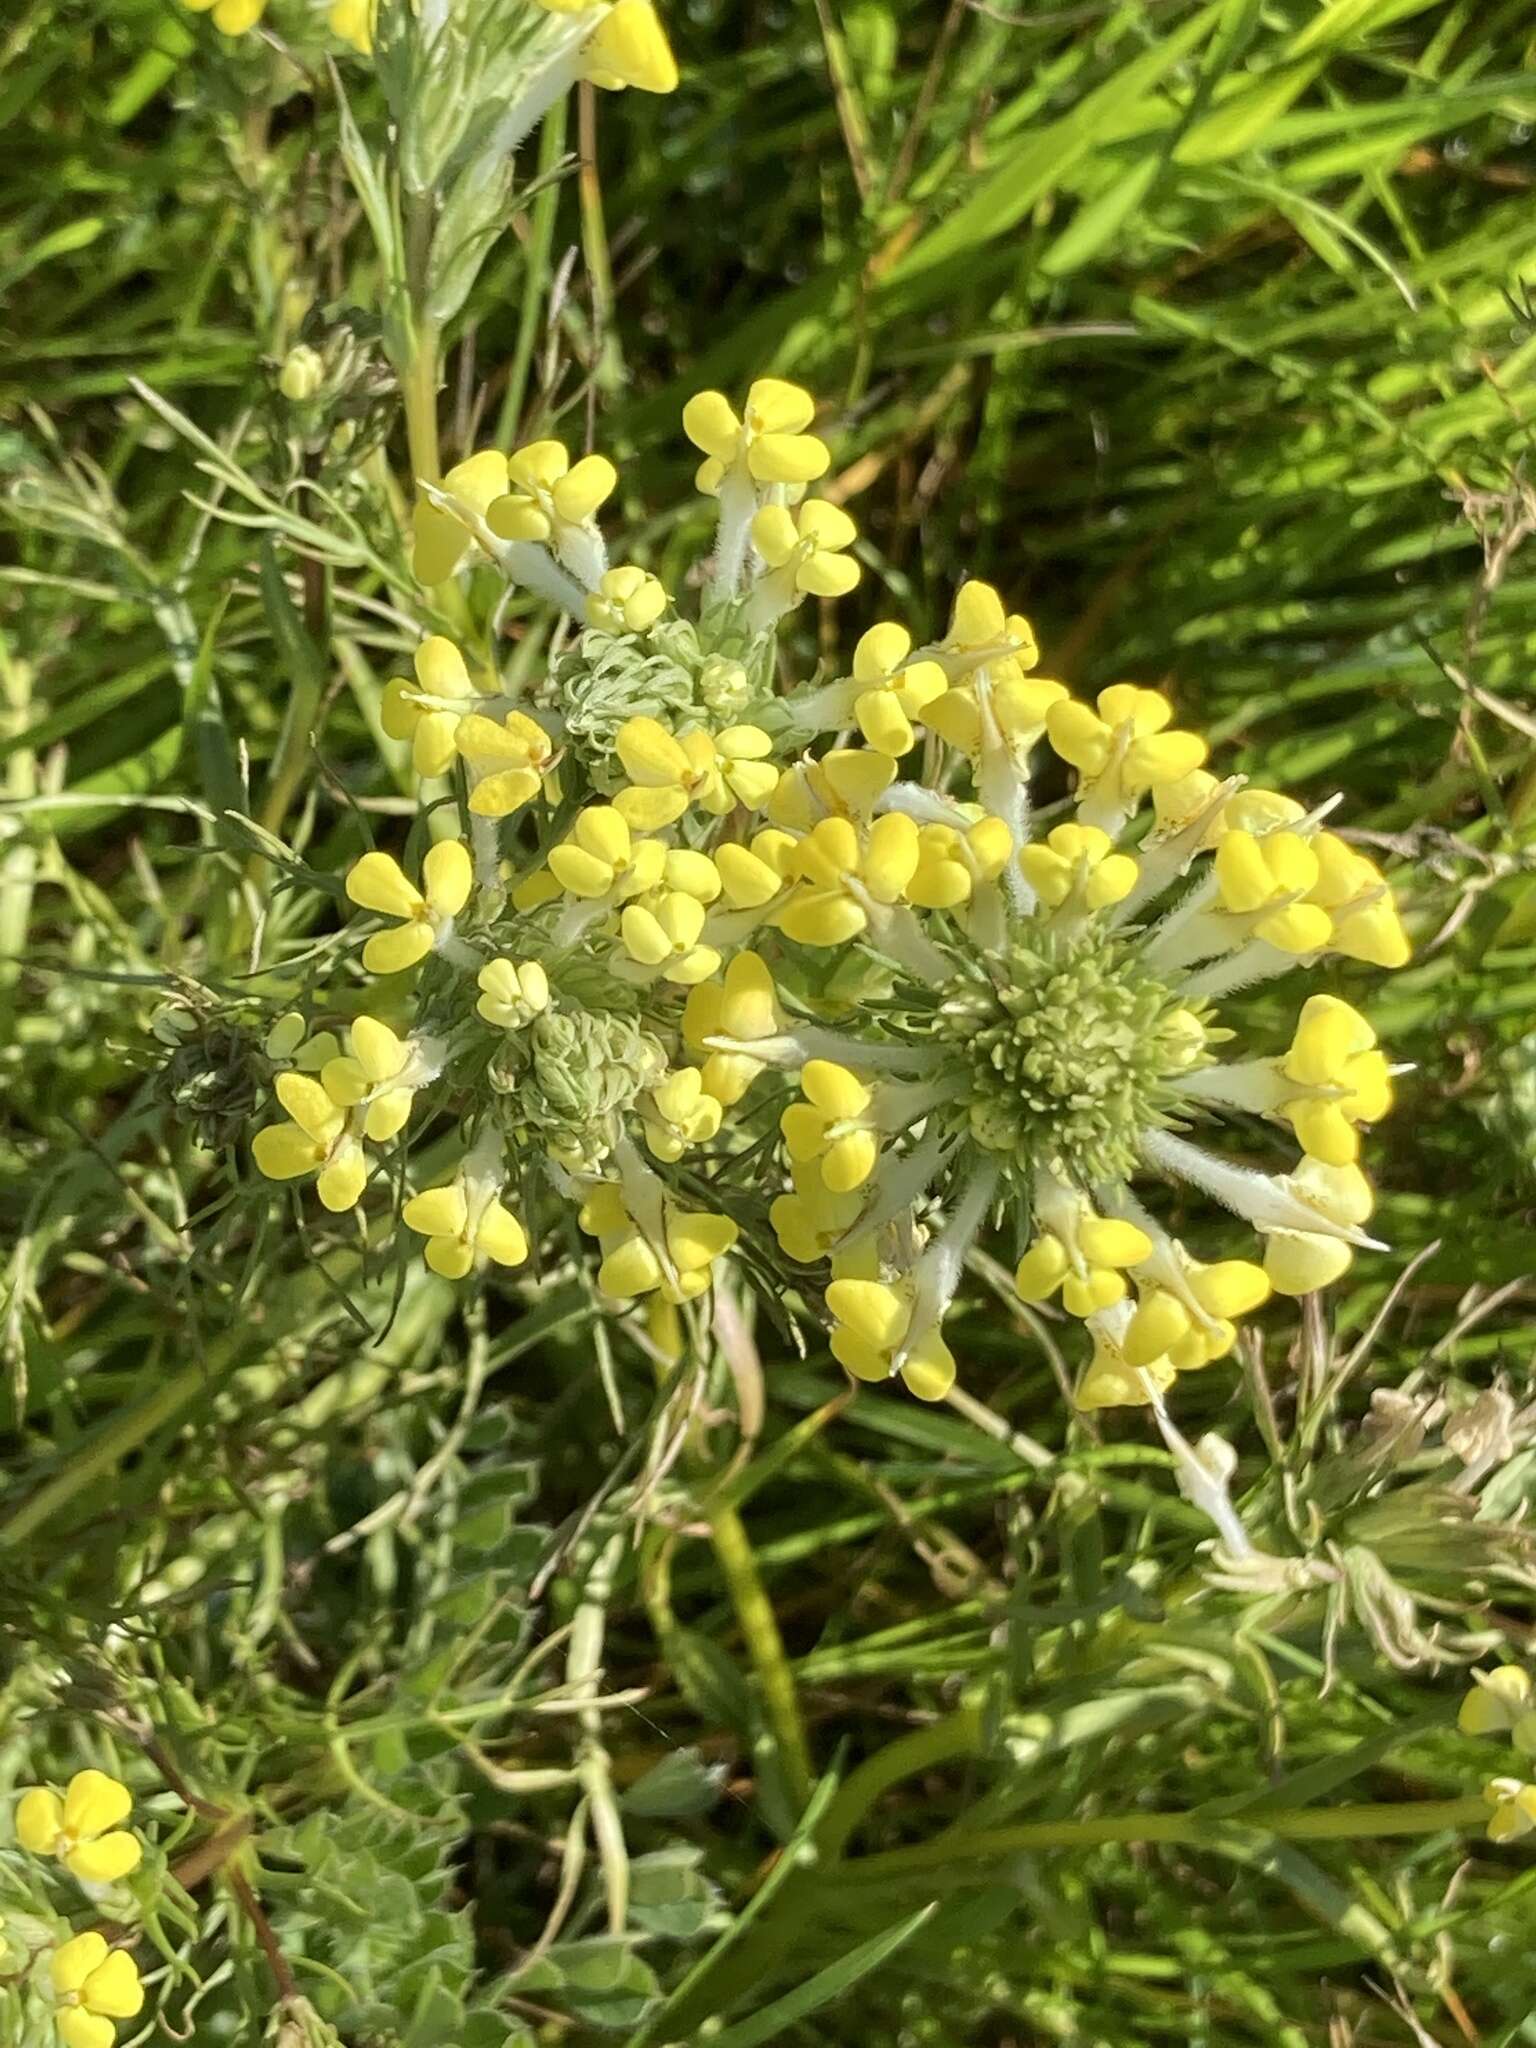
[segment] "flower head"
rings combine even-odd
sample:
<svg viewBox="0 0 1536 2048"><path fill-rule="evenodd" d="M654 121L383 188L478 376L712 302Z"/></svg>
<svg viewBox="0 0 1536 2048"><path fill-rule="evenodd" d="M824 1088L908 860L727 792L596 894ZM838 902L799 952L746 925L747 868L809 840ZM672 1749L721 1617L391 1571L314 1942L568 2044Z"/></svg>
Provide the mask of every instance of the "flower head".
<svg viewBox="0 0 1536 2048"><path fill-rule="evenodd" d="M142 1845L137 1836L121 1827L131 1812L132 1798L126 1785L99 1770L87 1769L73 1776L62 1798L50 1788L35 1788L23 1793L16 1809L16 1839L31 1853L56 1857L82 1882L99 1884L115 1882L136 1870L142 1859Z"/></svg>
<svg viewBox="0 0 1536 2048"><path fill-rule="evenodd" d="M830 464L830 454L824 442L805 431L815 416L815 401L801 386L767 376L752 383L743 412L738 415L722 392L711 390L697 394L684 408L683 425L688 438L707 458L696 476L700 490L716 494L727 472L741 468L757 483L803 485L823 476Z"/></svg>
<svg viewBox="0 0 1536 2048"><path fill-rule="evenodd" d="M394 929L371 936L363 950L363 964L369 972L387 974L413 967L452 936L455 919L468 902L473 885L473 864L467 849L458 841L442 840L429 849L423 863L421 888L411 883L393 857L378 851L364 855L347 874L346 890L351 902L399 921Z"/></svg>
<svg viewBox="0 0 1536 2048"><path fill-rule="evenodd" d="M110 1949L103 1935L89 1930L60 1945L50 1958L49 1973L58 2009L57 2028L66 2048L113 2048L117 2020L134 2018L143 2009L144 1995L136 1963L126 1949Z"/></svg>
<svg viewBox="0 0 1536 2048"><path fill-rule="evenodd" d="M858 578L849 515L804 493L831 463L808 391L764 376L741 404L701 391L683 413L719 516L704 572L671 577L675 598L635 563L610 564L597 518L616 485L609 462L548 440L471 457L424 494L415 559L425 581L451 575L470 550L577 622L543 675L528 676L529 633L507 682L433 635L387 692L383 716L464 834L433 845L415 881L390 854L367 852L347 874L348 898L390 922L367 939L362 965L383 974L439 959L404 995L416 1029L358 1017L343 1048L310 1046L302 1021L269 1042L286 1121L257 1134L256 1163L275 1179L313 1174L326 1207L358 1202L374 1146L404 1132L418 1092L468 1135L459 1165L403 1205L433 1270L455 1278L517 1267L569 1204L592 1239L597 1290L668 1358L743 1228L758 1230L753 1266L783 1260L781 1286L856 1379L899 1378L922 1399L944 1398L957 1374L950 1306L980 1242L1008 1261L1020 1303L1077 1321L1081 1406L1144 1405L1235 1351L1244 1317L1337 1280L1363 1245L1375 1198L1361 1162L1371 1128L1392 1109L1395 1072L1367 1006L1304 981L1319 959L1397 965L1409 947L1386 877L1319 809L1218 773L1169 692L1118 681L1084 702L1046 673L1030 622L987 583L966 582L935 639L885 618L859 639L847 671L796 686L777 629L802 599L846 593ZM648 6L545 3L572 17L565 49L605 83L663 80ZM1223 1009L1230 992L1282 975L1298 990L1279 1040L1241 1045ZM1031 775L1046 754L1055 803L1037 819ZM517 1216L502 1201L506 1159L517 1162ZM1176 1230L1162 1190L1180 1187Z"/></svg>

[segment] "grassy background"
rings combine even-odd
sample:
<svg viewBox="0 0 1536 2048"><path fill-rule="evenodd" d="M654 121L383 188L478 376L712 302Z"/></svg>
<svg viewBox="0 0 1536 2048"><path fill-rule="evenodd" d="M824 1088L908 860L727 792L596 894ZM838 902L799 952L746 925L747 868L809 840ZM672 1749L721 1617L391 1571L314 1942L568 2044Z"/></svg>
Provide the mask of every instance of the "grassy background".
<svg viewBox="0 0 1536 2048"><path fill-rule="evenodd" d="M689 390L777 367L822 393L869 573L835 635L892 612L931 627L963 574L988 576L1034 617L1050 669L1083 690L1128 676L1167 688L1245 771L1346 810L1398 870L1418 957L1393 979L1329 968L1415 1069L1374 1151L1391 1254L1363 1262L1318 1316L1266 1315L1261 1349L1179 1388L1185 1430L1218 1426L1243 1454L1237 1493L1258 1543L1317 1565L1309 1585L1205 1587L1195 1516L1140 1418L1069 1426L1044 1338L978 1287L953 1329L969 1406L928 1412L741 1328L679 1464L646 1362L594 1322L577 1279L476 1312L433 1283L354 1287L344 1244L319 1261L238 1158L255 1098L236 1034L167 1074L145 1026L171 975L241 994L247 859L209 824L248 743L259 801L293 678L261 580L260 531L208 518L209 473L128 382L140 377L282 494L286 458L269 369L302 320L371 335L378 279L337 159L330 88L157 3L28 0L1 33L0 470L7 519L0 599L1 1234L7 1253L0 1772L16 1783L79 1759L80 1730L129 1705L213 1802L263 1801L264 1894L280 1944L348 2042L687 2040L867 2043L1372 2043L1536 2040L1526 1860L1456 1833L1293 1840L1237 1815L1475 1792L1486 1760L1450 1733L1458 1655L1528 1647L1536 1557L1519 1524L1534 1478L1521 1426L1470 1479L1429 1403L1530 1384L1536 1100L1536 489L1525 474L1536 379L1536 84L1528 8L1491 0L1065 7L702 5L672 20L685 82L672 100L603 99L593 176L567 174L577 110L532 145L554 176L498 244L453 338L441 411L449 454L594 417L642 553L676 576L701 536L676 414ZM352 841L339 795L393 801L370 710L411 625L387 487L363 452L327 482L379 558L339 576L320 763L289 817L317 868ZM236 1969L195 2008L196 2040L253 2039L276 1997L248 1924L221 1925L214 1888L179 1943L205 1975L229 1951ZM814 1864L781 1859L756 1924L687 1986L691 1965L749 1900L792 1820L797 1720L816 1772L841 1772ZM610 1784L623 1800L631 1895L623 1940L606 1938L622 1863L581 1845ZM1073 1826L1153 1810L1199 1813L1187 1840L1094 1847ZM745 1652L766 1592L787 1662L765 1680ZM280 890L267 926L293 947L329 913ZM404 465L386 376L358 404ZM563 1890L570 1910L549 1952L529 1954ZM938 1837L930 1864L859 1864ZM1066 1831L1046 1845L996 1835L1026 1822ZM1278 1033L1285 985L1251 1006Z"/></svg>

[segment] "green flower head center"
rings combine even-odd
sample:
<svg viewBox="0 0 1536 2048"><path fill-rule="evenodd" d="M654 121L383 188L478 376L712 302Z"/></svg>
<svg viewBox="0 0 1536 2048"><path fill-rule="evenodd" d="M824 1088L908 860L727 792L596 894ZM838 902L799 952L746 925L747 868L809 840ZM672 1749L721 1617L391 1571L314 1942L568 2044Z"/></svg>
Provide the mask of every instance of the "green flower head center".
<svg viewBox="0 0 1536 2048"><path fill-rule="evenodd" d="M1023 1173L1044 1164L1085 1188L1127 1178L1137 1161L1140 1133L1166 1121L1167 1080L1201 1060L1199 1021L1174 993L1144 971L1130 945L1094 933L1067 940L1046 934L1016 943L989 962L993 986L984 992L968 986L944 1005L945 1024L965 1073L960 1092L974 1140L990 1151L1007 1155Z"/></svg>

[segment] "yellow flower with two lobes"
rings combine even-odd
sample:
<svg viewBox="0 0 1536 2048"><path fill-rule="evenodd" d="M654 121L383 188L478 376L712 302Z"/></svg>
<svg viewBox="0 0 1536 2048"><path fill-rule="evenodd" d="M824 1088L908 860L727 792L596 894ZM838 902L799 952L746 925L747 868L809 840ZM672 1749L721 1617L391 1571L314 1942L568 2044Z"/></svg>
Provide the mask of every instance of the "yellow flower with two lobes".
<svg viewBox="0 0 1536 2048"><path fill-rule="evenodd" d="M388 737L411 743L413 767L422 776L442 776L455 759L455 741L461 722L478 698L462 655L453 642L438 634L424 640L413 657L415 683L397 676L386 685L380 708L381 722Z"/></svg>
<svg viewBox="0 0 1536 2048"><path fill-rule="evenodd" d="M117 2020L135 2018L144 2006L144 1994L135 1960L125 1949L110 1949L104 1937L93 1929L76 1936L55 1950L49 1962L49 1973L57 2005L57 2029L66 2048L113 2048Z"/></svg>
<svg viewBox="0 0 1536 2048"><path fill-rule="evenodd" d="M115 1883L140 1866L143 1848L137 1836L121 1827L131 1812L132 1797L126 1785L97 1769L86 1769L73 1776L62 1798L50 1788L33 1788L22 1795L16 1811L16 1838L29 1853L57 1857L82 1883Z"/></svg>
<svg viewBox="0 0 1536 2048"><path fill-rule="evenodd" d="M815 415L815 400L802 388L779 378L763 377L752 383L743 412L739 417L723 393L712 389L697 394L684 406L683 427L688 439L708 457L697 473L697 487L710 495L716 494L727 472L740 467L754 484L804 485L821 477L830 465L830 452L821 439L806 432Z"/></svg>
<svg viewBox="0 0 1536 2048"><path fill-rule="evenodd" d="M616 794L614 807L633 830L656 831L679 820L692 803L714 816L725 816L739 803L752 810L761 806L774 791L780 773L771 760L772 744L767 734L754 725L737 726L713 736L696 726L675 737L656 719L642 715L628 719L616 734L615 749L632 785Z"/></svg>
<svg viewBox="0 0 1536 2048"><path fill-rule="evenodd" d="M469 900L475 876L469 851L458 841L442 840L430 848L423 862L421 889L411 883L393 857L378 851L364 855L347 873L346 894L357 906L401 920L395 929L373 935L363 949L363 965L370 973L396 973L413 967L452 934L453 922Z"/></svg>
<svg viewBox="0 0 1536 2048"><path fill-rule="evenodd" d="M638 634L646 632L664 613L670 600L667 593L657 578L634 565L622 565L606 570L597 588L585 601L586 624L616 634Z"/></svg>
<svg viewBox="0 0 1536 2048"><path fill-rule="evenodd" d="M821 500L810 500L793 512L781 505L768 505L756 514L751 529L753 544L770 571L781 573L796 595L834 597L848 594L860 580L860 565L845 552L858 536L854 521L840 508Z"/></svg>
<svg viewBox="0 0 1536 2048"><path fill-rule="evenodd" d="M316 1174L319 1199L326 1209L336 1214L354 1207L361 1198L369 1170L360 1136L346 1110L333 1099L319 1079L296 1071L278 1074L273 1089L291 1121L268 1126L257 1132L251 1146L257 1167L268 1179L285 1180Z"/></svg>
<svg viewBox="0 0 1536 2048"><path fill-rule="evenodd" d="M401 1217L408 1227L429 1240L424 1254L427 1265L442 1277L459 1281L471 1272L480 1256L507 1268L522 1264L528 1256L528 1239L519 1221L501 1202L495 1185L462 1173L448 1184L419 1193L405 1202Z"/></svg>

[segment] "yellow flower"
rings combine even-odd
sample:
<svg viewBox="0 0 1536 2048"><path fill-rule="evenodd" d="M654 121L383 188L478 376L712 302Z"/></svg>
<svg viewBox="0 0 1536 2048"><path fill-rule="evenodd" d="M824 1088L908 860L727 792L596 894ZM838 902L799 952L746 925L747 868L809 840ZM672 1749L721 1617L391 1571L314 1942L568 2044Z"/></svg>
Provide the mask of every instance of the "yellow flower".
<svg viewBox="0 0 1536 2048"><path fill-rule="evenodd" d="M583 1230L598 1237L603 1256L598 1275L598 1287L613 1298L627 1298L659 1291L665 1300L675 1303L695 1298L709 1287L712 1265L735 1244L740 1230L731 1218L708 1212L682 1212L668 1200L663 1203L660 1233L646 1234L626 1207L622 1190L615 1183L601 1183L592 1191L577 1218Z"/></svg>
<svg viewBox="0 0 1536 2048"><path fill-rule="evenodd" d="M963 829L942 823L920 826L918 864L905 892L907 901L923 909L954 909L970 901L978 885L995 882L1006 866L1012 849L1012 834L1004 820L984 815Z"/></svg>
<svg viewBox="0 0 1536 2048"><path fill-rule="evenodd" d="M708 458L696 474L699 489L716 494L727 471L739 466L756 483L804 485L822 476L830 465L830 453L822 441L804 431L814 418L815 402L800 386L767 376L752 383L742 417L738 417L723 394L714 390L697 393L684 407L683 424L686 435Z"/></svg>
<svg viewBox="0 0 1536 2048"><path fill-rule="evenodd" d="M888 813L877 818L862 837L849 819L836 817L821 820L795 850L793 868L802 885L776 919L787 937L812 946L842 945L865 931L878 911L900 902L917 869L920 853L918 826L903 813Z"/></svg>
<svg viewBox="0 0 1536 2048"><path fill-rule="evenodd" d="M1206 742L1194 733L1168 729L1173 709L1159 693L1120 683L1099 693L1096 712L1066 697L1052 704L1046 714L1046 731L1053 749L1080 772L1077 799L1080 821L1114 832L1146 793L1185 777L1201 766L1207 754Z"/></svg>
<svg viewBox="0 0 1536 2048"><path fill-rule="evenodd" d="M283 1180L317 1174L317 1192L324 1207L336 1214L356 1206L366 1183L368 1167L359 1132L343 1107L334 1101L320 1081L308 1075L290 1072L278 1075L274 1084L278 1100L292 1120L257 1131L252 1148L256 1166L268 1179Z"/></svg>
<svg viewBox="0 0 1536 2048"><path fill-rule="evenodd" d="M894 758L907 754L915 742L912 720L927 713L949 686L943 666L931 659L908 660L912 646L911 633L895 622L881 622L864 633L855 647L851 678L857 690L852 703L855 720L869 745Z"/></svg>
<svg viewBox="0 0 1536 2048"><path fill-rule="evenodd" d="M454 920L468 901L474 882L473 864L468 850L457 841L443 840L431 847L423 862L423 888L412 885L392 856L377 851L364 855L347 874L346 894L359 907L402 920L394 930L375 934L363 947L363 966L371 973L395 973L412 967L452 936Z"/></svg>
<svg viewBox="0 0 1536 2048"><path fill-rule="evenodd" d="M1122 902L1136 885L1139 869L1133 857L1113 851L1110 836L1094 827L1067 823L1052 830L1044 841L1025 848L1020 856L1020 868L1039 899L1050 908L1060 908L1073 896L1079 905L1095 912Z"/></svg>
<svg viewBox="0 0 1536 2048"><path fill-rule="evenodd" d="M777 784L779 772L770 760L772 745L767 735L754 725L735 726L713 736L695 727L675 737L653 717L635 716L626 721L616 734L615 748L632 785L615 796L614 807L635 830L657 830L680 819L691 803L716 816L724 816L740 803L753 810L767 800Z"/></svg>
<svg viewBox="0 0 1536 2048"><path fill-rule="evenodd" d="M499 720L473 713L459 721L455 736L456 751L465 762L472 786L469 807L473 815L498 819L506 817L539 795L551 774L555 758L554 742L537 720L513 710Z"/></svg>
<svg viewBox="0 0 1536 2048"><path fill-rule="evenodd" d="M332 1032L326 1031L310 1036L304 1015L297 1011L290 1011L277 1018L269 1029L263 1042L263 1050L268 1060L278 1067L294 1067L303 1072L318 1073L327 1061L340 1051L339 1042Z"/></svg>
<svg viewBox="0 0 1536 2048"><path fill-rule="evenodd" d="M657 578L632 564L610 569L603 574L596 591L587 598L585 610L588 625L616 634L646 632L665 611L670 600L667 593Z"/></svg>
<svg viewBox="0 0 1536 2048"><path fill-rule="evenodd" d="M1304 1005L1293 1041L1278 1070L1284 1078L1303 1085L1308 1092L1284 1100L1282 1107L1306 1153L1332 1166L1353 1164L1359 1153L1358 1123L1375 1123L1388 1113L1392 1105L1391 1071L1370 1024L1347 1003L1327 995L1313 995Z"/></svg>
<svg viewBox="0 0 1536 2048"><path fill-rule="evenodd" d="M549 439L529 444L507 458L507 493L493 501L486 513L487 523L500 538L543 544L558 536L562 528L589 527L597 511L617 486L617 471L607 458L594 454L581 458L573 467L567 449L557 440Z"/></svg>
<svg viewBox="0 0 1536 2048"><path fill-rule="evenodd" d="M443 635L432 635L425 639L414 655L415 682L397 676L386 685L380 708L381 724L392 739L411 742L413 766L420 776L445 775L454 758L456 733L462 720L478 697L459 649Z"/></svg>
<svg viewBox="0 0 1536 2048"><path fill-rule="evenodd" d="M1506 1735L1531 1716L1533 1709L1533 1687L1529 1673L1520 1666L1505 1665L1488 1672L1473 1672L1474 1686L1464 1697L1458 1715L1458 1730L1469 1736Z"/></svg>
<svg viewBox="0 0 1536 2048"><path fill-rule="evenodd" d="M770 1206L769 1217L782 1251L797 1263L813 1264L830 1255L838 1242L860 1217L864 1199L857 1191L838 1196L826 1185L819 1162L791 1163L791 1192L778 1196Z"/></svg>
<svg viewBox="0 0 1536 2048"><path fill-rule="evenodd" d="M654 1157L668 1163L678 1160L689 1147L714 1137L720 1129L724 1109L718 1099L704 1090L702 1073L695 1067L676 1068L655 1085L641 1104L641 1116L647 1144Z"/></svg>
<svg viewBox="0 0 1536 2048"><path fill-rule="evenodd" d="M1152 1255L1152 1243L1144 1231L1130 1222L1094 1215L1083 1198L1068 1198L1040 1204L1042 1218L1048 1213L1051 1224L1035 1238L1017 1267L1014 1284L1026 1302L1043 1302L1061 1288L1064 1306L1070 1314L1085 1318L1121 1300L1128 1291L1123 1269L1137 1266Z"/></svg>
<svg viewBox="0 0 1536 2048"><path fill-rule="evenodd" d="M695 896L680 890L654 890L642 901L629 901L620 914L620 941L629 961L661 973L667 981L686 987L708 980L722 964L718 950L700 942L706 916L705 905Z"/></svg>
<svg viewBox="0 0 1536 2048"><path fill-rule="evenodd" d="M1089 1318L1087 1325L1093 1344L1091 1359L1073 1395L1074 1405L1084 1413L1115 1406L1143 1406L1173 1383L1177 1371L1168 1357L1159 1357L1144 1365L1134 1365L1127 1357L1122 1343L1132 1315L1127 1304L1122 1302Z"/></svg>
<svg viewBox="0 0 1536 2048"><path fill-rule="evenodd" d="M870 1114L873 1100L871 1089L846 1068L821 1058L805 1062L800 1080L805 1100L791 1105L782 1112L780 1126L791 1160L799 1165L817 1161L825 1187L833 1194L849 1194L864 1184L874 1170L879 1154L878 1128Z"/></svg>
<svg viewBox="0 0 1536 2048"><path fill-rule="evenodd" d="M101 1934L90 1930L72 1938L53 1952L48 1968L58 2008L57 2026L66 2048L113 2048L116 2019L132 2019L143 2009L144 1995L137 1966L126 1949L111 1950Z"/></svg>
<svg viewBox="0 0 1536 2048"><path fill-rule="evenodd" d="M581 50L581 75L598 88L612 91L630 87L657 94L671 93L678 85L678 71L671 48L651 0L620 0L608 10Z"/></svg>
<svg viewBox="0 0 1536 2048"><path fill-rule="evenodd" d="M1327 831L1316 833L1310 844L1319 869L1309 901L1322 907L1332 920L1332 948L1346 956L1390 970L1406 964L1412 950L1385 878L1372 862L1337 835Z"/></svg>
<svg viewBox="0 0 1536 2048"><path fill-rule="evenodd" d="M1501 1843L1521 1838L1536 1828L1536 1785L1527 1784L1513 1777L1500 1776L1491 1779L1484 1785L1483 1798L1492 1809L1486 1832L1490 1840Z"/></svg>
<svg viewBox="0 0 1536 2048"><path fill-rule="evenodd" d="M427 585L437 584L453 574L474 542L473 530L460 519L424 499L416 506L413 517L413 568L418 580ZM485 450L454 466L443 479L441 488L448 498L474 517L484 518L492 504L508 490L508 458L498 450Z"/></svg>
<svg viewBox="0 0 1536 2048"><path fill-rule="evenodd" d="M139 1838L120 1827L131 1811L132 1797L125 1784L96 1769L88 1769L73 1776L62 1799L50 1788L34 1788L22 1794L16 1812L16 1834L21 1846L33 1854L55 1856L82 1882L99 1884L115 1882L138 1868L143 1855Z"/></svg>
<svg viewBox="0 0 1536 2048"><path fill-rule="evenodd" d="M402 1041L388 1026L365 1014L354 1021L348 1032L349 1053L332 1058L321 1070L320 1083L333 1104L361 1115L363 1136L377 1143L387 1142L402 1129L410 1116L415 1090L436 1072L433 1063L424 1061L410 1041Z"/></svg>
<svg viewBox="0 0 1536 2048"><path fill-rule="evenodd" d="M772 575L770 581L783 590L786 603L802 595L833 597L847 594L859 582L860 566L845 553L857 537L856 524L842 509L819 499L802 504L796 513L781 505L766 506L755 515L751 528L753 544Z"/></svg>
<svg viewBox="0 0 1536 2048"><path fill-rule="evenodd" d="M186 0L186 4L195 12L211 12L215 26L226 35L237 36L247 32L259 23L266 9L267 0Z"/></svg>
<svg viewBox="0 0 1536 2048"><path fill-rule="evenodd" d="M479 970L477 984L481 992L476 1005L477 1013L485 1022L505 1030L520 1030L549 1007L550 989L545 968L537 960L518 963L498 957Z"/></svg>
<svg viewBox="0 0 1536 2048"><path fill-rule="evenodd" d="M804 759L782 773L765 808L774 825L805 834L826 816L851 817L863 823L871 816L875 802L896 780L896 764L890 757L870 748L833 749L818 760Z"/></svg>
<svg viewBox="0 0 1536 2048"><path fill-rule="evenodd" d="M1196 1370L1229 1352L1236 1340L1236 1319L1262 1305L1272 1290L1264 1269L1249 1261L1233 1260L1204 1264L1185 1258L1180 1260L1176 1286L1155 1279L1140 1286L1139 1302L1123 1332L1120 1345L1129 1364L1137 1368L1151 1367L1164 1359L1178 1372Z"/></svg>
<svg viewBox="0 0 1536 2048"><path fill-rule="evenodd" d="M978 580L969 580L956 593L947 637L931 651L952 682L962 680L979 668L985 668L993 682L1017 681L1038 661L1038 647L1029 621L1021 615L1008 613L996 588ZM1065 695L1059 684L1050 687Z"/></svg>
<svg viewBox="0 0 1536 2048"><path fill-rule="evenodd" d="M664 870L666 850L658 839L635 839L623 815L611 805L589 806L576 817L571 837L551 851L547 865L564 891L580 898L593 900L611 896L621 901L657 886Z"/></svg>
<svg viewBox="0 0 1536 2048"><path fill-rule="evenodd" d="M1285 828L1265 832L1261 837L1241 828L1225 830L1215 849L1214 862L1219 898L1224 909L1248 920L1252 935L1287 953L1304 954L1322 949L1332 936L1332 921L1326 910L1306 898L1319 879L1320 867L1314 847L1298 833Z"/></svg>
<svg viewBox="0 0 1536 2048"><path fill-rule="evenodd" d="M516 1267L528 1257L528 1241L522 1226L499 1199L500 1183L493 1176L476 1172L466 1160L450 1182L415 1195L405 1203L400 1214L407 1227L429 1239L424 1256L429 1268L443 1277L457 1281L469 1275L480 1256L504 1267Z"/></svg>
<svg viewBox="0 0 1536 2048"><path fill-rule="evenodd" d="M835 1319L830 1341L831 1352L853 1377L866 1381L883 1381L897 1371L908 1389L921 1400L942 1400L957 1376L954 1357L934 1324L909 1341L916 1292L910 1282L893 1285L872 1279L845 1277L832 1280L826 1292L827 1305Z"/></svg>
<svg viewBox="0 0 1536 2048"><path fill-rule="evenodd" d="M334 0L328 11L327 19L331 32L363 56L371 55L376 17L377 0Z"/></svg>
<svg viewBox="0 0 1536 2048"><path fill-rule="evenodd" d="M744 1047L782 1032L783 1022L771 973L760 956L753 951L742 951L729 961L722 984L702 984L690 990L683 1016L684 1041L696 1052L707 1054L702 1070L704 1088L727 1108L739 1101L766 1063L745 1050L722 1051L709 1045L711 1037L727 1038Z"/></svg>

